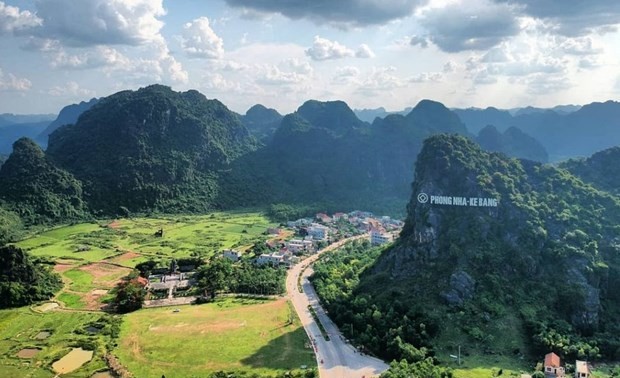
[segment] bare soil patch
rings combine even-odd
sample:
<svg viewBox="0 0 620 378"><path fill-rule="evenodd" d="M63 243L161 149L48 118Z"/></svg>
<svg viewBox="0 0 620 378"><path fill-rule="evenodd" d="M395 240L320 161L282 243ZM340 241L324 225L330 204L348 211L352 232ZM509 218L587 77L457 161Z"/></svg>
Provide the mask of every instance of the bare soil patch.
<svg viewBox="0 0 620 378"><path fill-rule="evenodd" d="M26 348L21 350L17 353L17 357L25 359L29 359L35 357L40 351L40 349L28 348Z"/></svg>
<svg viewBox="0 0 620 378"><path fill-rule="evenodd" d="M123 262L137 258L143 256L139 253L137 253L132 251L128 251L124 253L113 258L109 260L110 262L118 264L122 264Z"/></svg>
<svg viewBox="0 0 620 378"><path fill-rule="evenodd" d="M74 267L74 265L63 263L56 263L53 268L54 272L59 273L59 274L64 272Z"/></svg>

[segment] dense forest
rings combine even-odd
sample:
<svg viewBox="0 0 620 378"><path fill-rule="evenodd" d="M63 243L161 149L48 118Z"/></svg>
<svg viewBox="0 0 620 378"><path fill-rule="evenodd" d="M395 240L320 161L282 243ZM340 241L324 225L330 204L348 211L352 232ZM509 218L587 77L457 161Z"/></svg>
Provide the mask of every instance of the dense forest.
<svg viewBox="0 0 620 378"><path fill-rule="evenodd" d="M28 305L39 301L46 300L53 296L62 286L62 281L59 275L52 272L51 264L33 258L26 252L19 248L12 246L0 247L0 308L18 307Z"/></svg>

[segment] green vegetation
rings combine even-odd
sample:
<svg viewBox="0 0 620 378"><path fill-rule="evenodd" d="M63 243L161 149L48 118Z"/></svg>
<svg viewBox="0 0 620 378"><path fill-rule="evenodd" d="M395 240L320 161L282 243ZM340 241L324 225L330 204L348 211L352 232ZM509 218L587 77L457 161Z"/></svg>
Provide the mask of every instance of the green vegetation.
<svg viewBox="0 0 620 378"><path fill-rule="evenodd" d="M217 197L220 193L218 181L219 172L227 169L231 161L255 148L256 142L250 135L237 116L217 100L209 100L197 91L179 93L160 85L154 85L135 91L124 91L102 99L80 117L76 124L59 128L50 135L47 155L60 166L72 173L83 183L87 202L95 214L124 215L138 211L199 212L221 207Z"/></svg>
<svg viewBox="0 0 620 378"><path fill-rule="evenodd" d="M51 378L55 375L51 369L51 364L63 356L74 347L81 347L94 351L94 359L75 372L63 376L72 377L89 377L96 371L103 370L106 366L103 357L113 346L120 330L120 318L104 314L74 312L68 313L58 312L36 313L27 308L10 310L0 310L0 370L3 376L12 377L40 377ZM33 357L27 359L17 358L17 353L26 348L37 349L41 350ZM97 333L88 332L89 326L91 330L98 329Z"/></svg>
<svg viewBox="0 0 620 378"><path fill-rule="evenodd" d="M231 261L227 259L215 258L205 265L200 267L193 278L197 281L197 287L204 293L205 297L212 299L220 292L243 293L251 294L270 295L283 294L285 290L286 269L282 268L278 268L267 266L257 266L252 262L243 262L234 266Z"/></svg>
<svg viewBox="0 0 620 378"><path fill-rule="evenodd" d="M157 217L124 219L112 222L88 223L62 227L41 233L15 244L29 251L32 255L54 259L89 262L108 261L132 268L140 263L150 259L167 266L172 258L178 259L193 257L207 258L224 249L229 248L244 250L255 244L266 240L265 230L274 225L264 216L258 213L234 212L220 212L199 216L174 216L170 215ZM158 237L154 234L161 229L165 230L162 238ZM127 252L133 253L127 257Z"/></svg>
<svg viewBox="0 0 620 378"><path fill-rule="evenodd" d="M369 260L367 269L358 283L346 263L316 278L318 290L343 330L352 329L356 341L387 358L415 360L432 352L438 361L446 363L461 344L464 354L478 356L479 365L470 368L492 366L497 359L522 361L518 365L526 368L550 351L555 351L564 359L618 359L619 346L617 317L620 313L620 298L615 290L620 264L616 240L620 218L620 200L587 185L564 170L531 162L508 159L501 154L487 153L465 138L453 136L439 136L428 139L418 159L412 199L408 207L409 214L398 242L374 261ZM499 202L499 207L454 206L418 203L417 195L421 192L434 195L496 198Z"/></svg>
<svg viewBox="0 0 620 378"><path fill-rule="evenodd" d="M185 377L204 376L209 372L232 371L263 375L283 373L290 370L298 369L303 365L313 368L316 364L312 350L306 347L307 336L285 300L261 300L246 298L222 298L208 304L182 307L177 313L171 308L145 309L126 315L122 328L119 347L115 353L135 376L160 378L163 374L181 378ZM295 321L290 323L291 316Z"/></svg>
<svg viewBox="0 0 620 378"><path fill-rule="evenodd" d="M49 265L45 265L34 259L26 252L21 249L14 246L0 247L0 308L18 307L28 305L38 301L47 300L56 292L61 288L62 284L60 277L51 271Z"/></svg>
<svg viewBox="0 0 620 378"><path fill-rule="evenodd" d="M0 199L5 201L10 209L19 214L25 223L32 224L66 222L85 218L87 213L85 205L82 200L82 186L72 175L65 171L56 167L45 157L44 153L36 143L30 139L22 138L15 142L12 153L0 170Z"/></svg>
<svg viewBox="0 0 620 378"><path fill-rule="evenodd" d="M115 295L113 302L117 312L122 314L131 312L140 309L144 303L146 292L144 285L136 278L128 278L120 282L114 290Z"/></svg>

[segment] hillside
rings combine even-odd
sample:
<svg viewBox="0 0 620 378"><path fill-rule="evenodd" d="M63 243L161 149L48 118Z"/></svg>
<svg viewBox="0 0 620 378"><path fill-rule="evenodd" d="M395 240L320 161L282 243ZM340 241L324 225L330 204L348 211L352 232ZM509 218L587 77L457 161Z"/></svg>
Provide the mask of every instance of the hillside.
<svg viewBox="0 0 620 378"><path fill-rule="evenodd" d="M0 246L0 308L18 307L28 305L38 301L46 300L53 296L62 286L62 281L59 275L52 272L50 266L42 264L34 259L26 252L21 249L14 246Z"/></svg>
<svg viewBox="0 0 620 378"><path fill-rule="evenodd" d="M69 124L74 124L82 113L89 109L98 102L98 99L94 98L86 102L83 101L78 104L69 105L63 108L52 122L48 124L46 128L36 136L36 140L44 149L47 145L49 135L61 126Z"/></svg>
<svg viewBox="0 0 620 378"><path fill-rule="evenodd" d="M544 147L535 139L515 127L511 127L501 133L493 126L485 126L478 134L475 140L484 150L492 152L501 152L510 157L515 157L545 163L548 161L548 155Z"/></svg>
<svg viewBox="0 0 620 378"><path fill-rule="evenodd" d="M410 191L411 174L414 161L425 137L442 132L466 134L465 127L456 116L441 104L427 100L420 102L407 116L391 115L370 125L358 119L353 111L342 101L320 102L312 100L305 103L294 113L285 116L273 136L272 141L263 148L241 159L233 165L231 175L226 177L227 203L250 205L280 202L313 206L319 209L350 210L361 208L381 212L401 213Z"/></svg>
<svg viewBox="0 0 620 378"><path fill-rule="evenodd" d="M617 319L620 314L620 296L615 288L619 283L620 262L618 245L620 213L620 203L617 198L588 186L565 170L532 162L509 159L499 154L486 152L464 137L441 135L427 139L416 163L415 178L405 226L397 243L379 257L354 290L355 297L367 298L382 314L403 305L409 318L424 323L427 337L410 341L420 347L421 340L446 355L458 344L467 345L467 353L508 355L538 355L553 350L566 358L617 359L620 342ZM397 328L400 321L393 321L386 327Z"/></svg>
<svg viewBox="0 0 620 378"><path fill-rule="evenodd" d="M217 100L209 100L197 91L175 92L168 87L154 85L135 91L124 91L102 99L89 110L83 113L76 124L63 126L50 135L47 153L53 161L73 174L84 183L85 198L95 212L109 214L130 211L163 210L179 212L186 211L202 211L219 206L216 200L219 189L217 179L219 172L226 169L232 161L255 147L255 141L241 123L238 117Z"/></svg>
<svg viewBox="0 0 620 378"><path fill-rule="evenodd" d="M243 125L250 131L250 133L260 141L267 143L270 141L277 128L278 128L283 116L274 109L268 108L262 105L258 104L251 107L242 118Z"/></svg>
<svg viewBox="0 0 620 378"><path fill-rule="evenodd" d="M569 160L559 165L584 181L601 190L609 192L620 196L620 147L613 147L608 149L598 152L587 158Z"/></svg>
<svg viewBox="0 0 620 378"><path fill-rule="evenodd" d="M12 153L0 169L0 200L6 202L7 207L20 215L23 220L29 224L62 222L84 218L87 212L86 207L82 199L82 185L69 173L57 167L46 158L43 151L31 139L23 138L14 143Z"/></svg>

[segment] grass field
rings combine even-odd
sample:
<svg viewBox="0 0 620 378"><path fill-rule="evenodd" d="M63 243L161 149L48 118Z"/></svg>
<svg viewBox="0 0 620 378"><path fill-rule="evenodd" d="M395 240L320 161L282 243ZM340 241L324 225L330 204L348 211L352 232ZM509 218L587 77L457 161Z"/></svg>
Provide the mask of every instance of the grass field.
<svg viewBox="0 0 620 378"><path fill-rule="evenodd" d="M37 235L16 244L34 255L48 257L55 260L62 259L75 262L76 264L109 260L131 268L151 256L185 257L194 256L208 257L223 249L234 247L242 250L251 246L258 240L264 240L263 232L269 227L274 225L260 213L245 213L221 212L198 216L164 216L160 218L136 218L96 223L82 224L58 228ZM154 235L160 229L165 230L163 239ZM120 258L128 252L134 254L130 259Z"/></svg>
<svg viewBox="0 0 620 378"><path fill-rule="evenodd" d="M13 378L28 377L54 377L51 368L51 364L70 351L72 347L80 345L88 345L95 351L94 358L80 369L62 377L88 377L94 372L105 368L105 363L102 358L105 350L105 345L111 341L109 334L90 335L85 332L87 327L96 323L103 318L110 319L109 315L93 313L81 313L51 312L42 314L36 313L27 308L11 310L0 310L0 376ZM16 353L25 348L41 349L35 357L28 359L18 358ZM46 331L50 333L49 337L40 340L35 337L42 331Z"/></svg>
<svg viewBox="0 0 620 378"><path fill-rule="evenodd" d="M209 372L225 370L247 371L268 374L297 369L302 365L316 367L313 352L305 347L307 336L285 300L256 300L244 298L225 298L210 304L181 307L178 313L173 312L173 308L146 309L127 315L122 327L121 338L116 353L136 376L160 378L163 374L181 378L203 376ZM292 315L293 324L288 323Z"/></svg>

